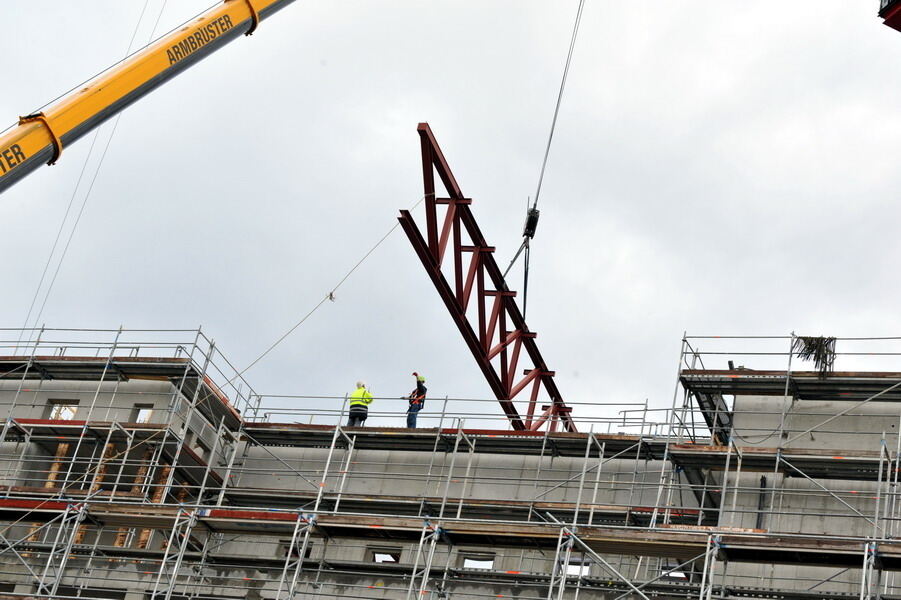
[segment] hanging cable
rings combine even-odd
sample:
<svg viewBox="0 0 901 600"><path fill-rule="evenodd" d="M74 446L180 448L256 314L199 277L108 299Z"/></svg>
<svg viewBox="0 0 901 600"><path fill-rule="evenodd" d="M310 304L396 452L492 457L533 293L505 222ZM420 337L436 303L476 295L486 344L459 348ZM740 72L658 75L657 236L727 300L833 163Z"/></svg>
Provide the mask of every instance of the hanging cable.
<svg viewBox="0 0 901 600"><path fill-rule="evenodd" d="M22 336L27 327L56 250L76 196L79 189L101 130L97 129L94 133L92 140L66 209L50 251L28 310L23 328L19 334L16 344L17 350ZM145 0L140 14L127 48L126 57L129 55L149 5L149 0ZM35 326L40 317L35 318Z"/></svg>
<svg viewBox="0 0 901 600"><path fill-rule="evenodd" d="M335 301L335 293L362 264L400 225L399 220L369 249L325 296L296 323L290 328L248 365L228 381L226 385L230 384L236 379L240 377L266 356L299 327L323 305L328 300ZM426 198L423 195L409 210L412 211Z"/></svg>
<svg viewBox="0 0 901 600"><path fill-rule="evenodd" d="M523 241L504 273L505 278L520 256L524 256L524 274L522 302L522 312L525 319L527 303L530 251L530 240L534 237L540 213L537 207L561 105L584 8L585 0L579 0L576 16L556 102L551 125L537 183L534 201L530 207L527 201L527 212L523 235Z"/></svg>
<svg viewBox="0 0 901 600"><path fill-rule="evenodd" d="M577 37L583 12L585 0L579 0L577 12L567 56L553 116L536 190L533 208L537 206L552 142L562 101Z"/></svg>
<svg viewBox="0 0 901 600"><path fill-rule="evenodd" d="M51 264L70 213L79 188L98 137L99 133L99 128L94 134L86 157L78 177L71 196L45 264L30 304L22 330L20 330L16 343L16 350L21 342L23 334L28 326L33 310ZM35 319L37 321L39 317Z"/></svg>
<svg viewBox="0 0 901 600"><path fill-rule="evenodd" d="M39 322L68 250L89 198L91 194L114 135L117 129L122 113L116 116L109 136L107 140L78 213L44 296L39 311L35 317L33 327ZM94 135L89 149L59 229L57 233L27 314L23 331L28 328L30 318L67 220L99 135L101 129L97 129ZM125 53L125 58L130 56L138 33L145 16L150 0L145 0L143 7ZM165 10L168 0L164 0L152 29L147 44L152 40ZM21 333L17 341L17 347L21 340Z"/></svg>
<svg viewBox="0 0 901 600"><path fill-rule="evenodd" d="M530 251L530 240L534 237L537 227L538 219L541 213L535 206L529 207L527 202L527 215L523 230L523 240L519 248L502 276L505 278L513 266L520 255L524 253L524 272L523 295L523 307L522 311L524 319L526 314Z"/></svg>

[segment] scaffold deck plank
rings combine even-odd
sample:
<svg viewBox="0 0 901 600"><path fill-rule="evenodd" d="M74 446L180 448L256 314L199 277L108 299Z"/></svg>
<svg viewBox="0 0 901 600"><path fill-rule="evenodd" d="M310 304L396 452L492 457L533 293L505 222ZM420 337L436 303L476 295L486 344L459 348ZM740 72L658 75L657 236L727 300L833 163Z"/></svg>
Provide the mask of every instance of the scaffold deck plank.
<svg viewBox="0 0 901 600"><path fill-rule="evenodd" d="M877 481L879 472L879 453L875 451L844 449L784 449L743 446L731 452L730 470L738 469L737 452L742 454L742 469L748 471L774 471L777 454L809 476L816 478ZM589 458L599 458L599 445L604 447L604 458L616 457L625 459L660 460L666 451L670 459L683 469L724 469L729 451L726 446L713 446L702 444L670 443L667 451L668 439L664 437L649 439L631 435L593 434L597 442L589 448ZM474 452L492 454L541 455L583 458L589 433L551 433L479 430L462 430L474 442ZM397 450L431 452L435 447L435 436L440 436L438 451L451 451L458 429L366 428L345 428L346 433L355 437L355 449ZM252 442L263 445L320 448L327 448L332 442L335 426L273 423L252 423L244 429L252 438ZM783 463L779 471L793 477L801 476L796 470ZM883 480L891 467L883 462ZM346 445L343 438L339 438L338 447Z"/></svg>
<svg viewBox="0 0 901 600"><path fill-rule="evenodd" d="M463 429L462 433L474 442L474 453L541 455L584 458L589 434L566 432L542 432L482 429ZM435 446L436 434L440 436L438 451L453 451L454 441L460 430L453 428L422 428L416 429L376 427L342 428L348 435L356 438L355 447L359 449L404 450L432 452ZM251 423L245 425L244 431L250 442L258 445L302 447L329 447L334 433L334 425L325 425L290 423ZM635 435L619 434L593 434L596 441L589 449L589 457L598 458L599 446L603 445L605 459L616 455L624 459L639 458L645 460L662 459L667 438L650 439ZM341 438L339 446L347 443Z"/></svg>
<svg viewBox="0 0 901 600"><path fill-rule="evenodd" d="M535 519L534 513L543 514L549 511L562 520L570 521L577 508L575 502L563 502L467 498L449 497L446 501L447 510L452 513L460 507L463 518L514 520ZM430 518L439 513L443 498L436 496L431 497L403 496L380 494L342 494L330 493L323 496L320 508L325 511L332 511L337 504L343 512L374 514L372 513L418 516L421 510L424 516ZM230 488L226 495L231 503L241 506L271 506L285 508L294 508L303 503L311 504L317 497L316 491L291 490L264 488L239 488ZM595 523L636 524L648 524L654 511L652 506L619 506L584 502L579 505L580 522L587 522L590 515ZM671 523L697 524L700 510L691 508L670 508L668 513ZM717 515L710 514L705 525L715 524Z"/></svg>
<svg viewBox="0 0 901 600"><path fill-rule="evenodd" d="M824 377L814 371L778 371L745 369L723 370L709 370L691 369L681 371L680 380L684 387L693 393L706 394L780 396L785 395L787 382L788 395L803 400L862 401L878 393L885 392L879 397L880 401L901 401L901 387L886 392L889 387L901 381L901 372L864 372L838 371L830 373Z"/></svg>
<svg viewBox="0 0 901 600"><path fill-rule="evenodd" d="M880 460L880 453L876 451L860 450L786 448L740 447L730 450L725 446L708 446L685 444L670 445L670 453L674 461L683 467L706 468L723 471L726 467L727 458L731 455L729 462L730 472L738 469L737 455L741 453L741 470L749 472L772 472L777 469L777 456L779 460L778 471L790 477L802 477L802 473L812 478L867 481L879 481L880 464L884 481L891 473L895 461Z"/></svg>
<svg viewBox="0 0 901 600"><path fill-rule="evenodd" d="M392 578L403 580L409 577L410 564L386 562L378 563L330 558L322 561L318 559L304 559L303 569L315 571L321 566L327 576L351 575L355 577ZM450 581L463 583L473 581L490 584L529 584L546 585L550 578L547 573L518 570L476 569L450 566L447 571ZM782 600L857 600L857 595L828 592L727 585L716 587L722 590L724 598L750 598ZM211 552L206 554L205 563L208 569L224 570L252 568L265 573L279 574L285 564L282 556L236 555ZM688 598L698 594L700 587L698 582L660 580L643 586L646 593L662 600ZM131 562L160 560L165 551L148 549L144 550L107 546L96 548L105 558ZM582 575L571 579L579 581L579 586L587 590L608 590L622 593L630 589L624 582L611 577ZM22 543L21 550L28 552L47 552L51 546L45 543ZM0 594L0 600L31 600L32 595ZM186 551L184 557L186 561L195 562L201 560L201 552ZM87 555L82 548L75 547L72 554L77 556ZM881 596L887 600L897 600L891 596Z"/></svg>
<svg viewBox="0 0 901 600"><path fill-rule="evenodd" d="M721 554L729 561L744 562L853 567L859 565L864 540L805 535L731 533L729 528L655 529L600 526L579 526L579 538L597 553L665 557L687 560L704 552L709 534L718 536ZM551 523L534 523L446 519L433 525L440 526L448 538L457 544L498 547L555 547L561 526ZM402 541L418 541L423 527L423 518L338 514L319 514L314 521L317 534L332 537ZM294 511L199 508L198 522L211 531L219 533L286 536L294 530L299 514ZM181 507L169 505L142 505L111 503L95 503L88 507L87 515L91 521L107 527L144 527L170 530ZM11 520L27 516L29 521L49 520L64 511L69 503L54 501L0 499L0 515ZM901 542L890 541L879 544L878 555L882 569L892 571L901 570Z"/></svg>

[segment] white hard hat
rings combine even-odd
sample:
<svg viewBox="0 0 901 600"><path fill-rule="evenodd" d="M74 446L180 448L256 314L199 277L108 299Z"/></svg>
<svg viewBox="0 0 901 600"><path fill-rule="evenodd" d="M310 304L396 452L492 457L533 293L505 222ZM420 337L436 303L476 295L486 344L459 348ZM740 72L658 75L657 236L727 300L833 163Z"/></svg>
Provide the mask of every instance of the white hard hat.
<svg viewBox="0 0 901 600"><path fill-rule="evenodd" d="M356 386L357 388L366 387L366 383L364 381L360 380L359 379L356 383Z"/></svg>

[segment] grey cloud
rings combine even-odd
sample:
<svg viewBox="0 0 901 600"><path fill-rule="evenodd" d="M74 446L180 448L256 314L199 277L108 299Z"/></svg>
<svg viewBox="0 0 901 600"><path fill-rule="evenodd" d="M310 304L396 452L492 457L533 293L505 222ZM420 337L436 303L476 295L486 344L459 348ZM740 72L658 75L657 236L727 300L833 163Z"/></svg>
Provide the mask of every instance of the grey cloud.
<svg viewBox="0 0 901 600"><path fill-rule="evenodd" d="M566 398L670 404L681 333L763 333L897 334L894 271L901 251L894 230L901 121L892 109L901 90L901 35L880 25L874 3L819 2L615 3L589 1L543 193L542 219L534 246L529 321ZM202 323L236 364L245 365L309 309L421 194L416 122L430 121L486 234L505 262L517 246L525 201L534 188L576 3L516 2L304 2L265 22L253 37L236 42L126 111L43 320L54 326L190 327ZM248 375L259 390L276 393L342 394L362 375L381 393L404 394L413 368L427 372L436 395L488 397L487 387L407 242L399 230L315 316ZM41 28L15 26L15 61L5 72L0 109L8 122L119 57L131 34L140 3L96 2L81 7L45 0L5 8L6 23L42 22ZM69 148L58 166L38 172L0 198L0 250L11 259L0 307L7 327L21 323L89 142ZM206 2L171 2L162 23L166 28L201 10Z"/></svg>

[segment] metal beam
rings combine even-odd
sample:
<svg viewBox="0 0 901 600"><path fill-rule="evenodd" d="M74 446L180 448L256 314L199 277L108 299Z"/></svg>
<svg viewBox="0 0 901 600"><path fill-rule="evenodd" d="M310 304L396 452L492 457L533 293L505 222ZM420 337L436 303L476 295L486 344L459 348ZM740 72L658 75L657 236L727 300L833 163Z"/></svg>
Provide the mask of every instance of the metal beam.
<svg viewBox="0 0 901 600"><path fill-rule="evenodd" d="M401 210L399 218L400 223L508 419L515 430L535 429L538 422L554 428L559 421L567 431L577 431L569 412L554 381L554 372L548 368L537 346L535 333L530 331L515 300L516 293L510 290L493 255L494 248L488 245L471 211L472 200L464 195L427 123L420 123L418 129L421 142L424 193L426 208L426 232L422 234L409 211ZM544 419L532 422L538 387L532 389L527 421L523 420L512 400L534 380L550 397L550 411ZM533 365L523 370L525 378L517 381L517 368L524 355ZM446 189L446 196L436 197L435 173ZM446 207L440 232L438 205ZM474 302L476 314L473 324L467 313ZM453 273L453 284L445 276L442 265ZM465 233L471 243L464 244L461 236Z"/></svg>

